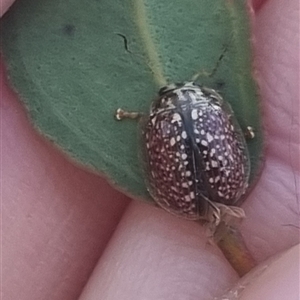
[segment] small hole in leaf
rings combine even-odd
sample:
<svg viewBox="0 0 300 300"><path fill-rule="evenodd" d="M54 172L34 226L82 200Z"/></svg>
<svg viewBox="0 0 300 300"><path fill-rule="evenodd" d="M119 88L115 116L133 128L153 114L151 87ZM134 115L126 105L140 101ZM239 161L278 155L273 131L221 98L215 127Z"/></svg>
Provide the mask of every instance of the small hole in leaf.
<svg viewBox="0 0 300 300"><path fill-rule="evenodd" d="M63 25L63 26L62 30L64 34L72 37L72 35L73 37L75 33L75 29L76 29L74 25L72 24L67 24Z"/></svg>

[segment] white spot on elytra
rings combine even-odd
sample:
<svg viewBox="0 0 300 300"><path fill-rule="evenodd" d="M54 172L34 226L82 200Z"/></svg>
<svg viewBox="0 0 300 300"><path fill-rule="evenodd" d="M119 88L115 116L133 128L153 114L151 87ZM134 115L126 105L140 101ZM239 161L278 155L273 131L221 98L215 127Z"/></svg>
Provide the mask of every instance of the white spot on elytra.
<svg viewBox="0 0 300 300"><path fill-rule="evenodd" d="M172 186L171 185L171 189L176 192L178 192L178 189L176 187Z"/></svg>
<svg viewBox="0 0 300 300"><path fill-rule="evenodd" d="M211 163L211 164L213 168L217 168L218 166L218 165L217 161L212 160Z"/></svg>
<svg viewBox="0 0 300 300"><path fill-rule="evenodd" d="M187 195L186 197L185 195L185 200L186 202L190 202L191 200L191 199L189 195Z"/></svg>
<svg viewBox="0 0 300 300"><path fill-rule="evenodd" d="M201 143L203 146L208 146L208 144L206 140L202 140Z"/></svg>
<svg viewBox="0 0 300 300"><path fill-rule="evenodd" d="M172 123L175 122L177 122L181 120L181 118L179 114L178 113L174 113L172 121Z"/></svg>
<svg viewBox="0 0 300 300"><path fill-rule="evenodd" d="M206 137L209 143L214 140L213 139L213 138L211 134L209 133L207 133Z"/></svg>
<svg viewBox="0 0 300 300"><path fill-rule="evenodd" d="M181 156L183 160L186 160L187 158L187 154L185 153L184 152Z"/></svg>
<svg viewBox="0 0 300 300"><path fill-rule="evenodd" d="M176 142L174 137L173 136L170 140L171 147L172 146L174 146Z"/></svg>
<svg viewBox="0 0 300 300"><path fill-rule="evenodd" d="M193 199L195 198L195 194L192 190L192 192L190 192L190 198Z"/></svg>
<svg viewBox="0 0 300 300"><path fill-rule="evenodd" d="M183 139L186 139L187 138L187 134L186 131L183 131L181 135Z"/></svg>
<svg viewBox="0 0 300 300"><path fill-rule="evenodd" d="M196 120L198 118L197 111L196 109L193 109L191 113L191 116L193 120Z"/></svg>

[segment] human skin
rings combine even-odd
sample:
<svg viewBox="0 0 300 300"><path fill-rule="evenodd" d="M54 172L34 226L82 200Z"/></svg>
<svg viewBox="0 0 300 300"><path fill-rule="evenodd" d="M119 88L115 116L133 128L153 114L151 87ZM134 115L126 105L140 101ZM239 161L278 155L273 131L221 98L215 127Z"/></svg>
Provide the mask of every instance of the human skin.
<svg viewBox="0 0 300 300"><path fill-rule="evenodd" d="M1 285L2 299L38 300L42 299L57 300L142 300L175 300L179 299L204 300L219 297L236 284L244 289L240 299L262 300L298 299L299 291L299 248L290 248L299 243L299 158L299 6L298 0L284 1L274 0L254 3L255 11L253 31L257 73L261 90L262 108L267 142L265 167L257 185L243 206L247 216L241 226L241 231L250 251L261 266L266 266L265 260L281 252L280 258L273 260L265 271L250 278L247 284L241 281L216 246L209 244L203 229L199 224L179 219L155 207L129 199L111 187L104 179L76 166L51 144L36 133L29 122L16 94L9 86L4 69L5 63L2 59L0 72L1 108L1 186L2 221L1 260L2 276ZM5 12L13 1L1 1L1 15Z"/></svg>

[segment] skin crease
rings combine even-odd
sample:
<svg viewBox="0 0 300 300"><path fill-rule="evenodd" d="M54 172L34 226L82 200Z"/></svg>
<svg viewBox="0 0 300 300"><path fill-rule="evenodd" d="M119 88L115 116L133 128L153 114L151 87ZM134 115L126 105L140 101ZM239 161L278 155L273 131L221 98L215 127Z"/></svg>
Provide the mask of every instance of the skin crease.
<svg viewBox="0 0 300 300"><path fill-rule="evenodd" d="M208 243L203 229L200 225L177 218L149 205L130 200L109 186L105 180L75 166L48 142L41 137L32 129L16 94L9 88L2 59L0 76L1 118L1 200L2 221L1 260L2 277L1 281L2 299L38 300L42 299L61 300L79 299L84 300L140 300L213 299L222 295L229 289L239 284L237 275L215 246ZM270 1L255 1L254 44L258 77L261 89L263 116L268 144L266 151L266 163L261 179L243 207L247 216L241 226L242 233L251 252L262 266L266 265L265 260L287 249L265 273L256 275L251 278L240 299L279 299L296 300L299 292L299 248L290 248L299 243L299 200L297 192L299 188L299 55L299 5L297 0L285 1L274 0ZM1 15L5 12L13 1L0 1Z"/></svg>

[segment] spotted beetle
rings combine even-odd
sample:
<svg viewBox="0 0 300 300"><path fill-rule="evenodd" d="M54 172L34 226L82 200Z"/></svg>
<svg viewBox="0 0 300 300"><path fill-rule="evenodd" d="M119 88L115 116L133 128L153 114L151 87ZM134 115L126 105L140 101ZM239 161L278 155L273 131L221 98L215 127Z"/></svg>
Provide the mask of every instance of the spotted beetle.
<svg viewBox="0 0 300 300"><path fill-rule="evenodd" d="M241 218L245 216L242 209L234 206L247 189L250 171L250 160L243 132L235 118L231 108L215 90L203 87L193 82L179 84L172 84L160 89L158 97L153 101L149 115L142 117L142 144L145 163L146 179L149 192L158 205L171 213L191 220L204 219L217 226L221 220L223 221L232 217ZM125 117L138 118L138 113L127 113L119 109L116 115L118 119Z"/></svg>

